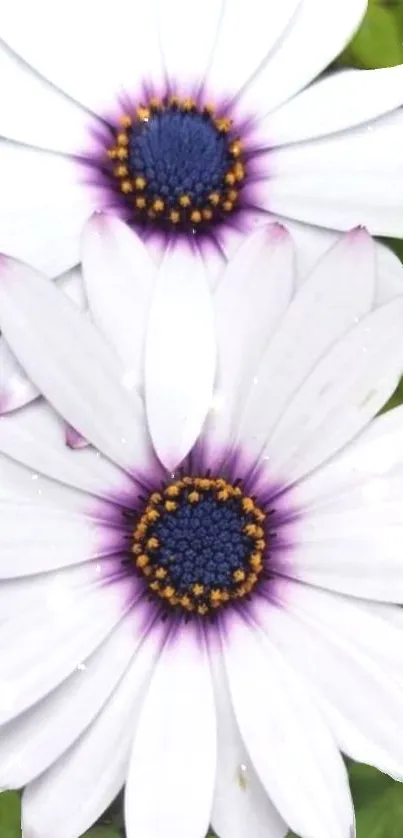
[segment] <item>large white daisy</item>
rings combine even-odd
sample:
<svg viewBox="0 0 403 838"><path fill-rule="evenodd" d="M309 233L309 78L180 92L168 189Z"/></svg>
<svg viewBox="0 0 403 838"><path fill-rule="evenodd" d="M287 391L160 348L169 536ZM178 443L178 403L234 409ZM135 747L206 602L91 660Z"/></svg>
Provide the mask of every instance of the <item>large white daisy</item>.
<svg viewBox="0 0 403 838"><path fill-rule="evenodd" d="M399 108L403 99L403 67L371 71L348 70L313 81L348 42L366 10L367 0L206 0L198 6L186 0L121 0L115 9L105 0L76 0L56 4L50 0L16 0L2 9L0 67L3 80L0 95L0 249L56 276L80 260L79 235L84 221L95 210L112 210L158 245L173 236L190 236L200 244L213 277L237 245L241 232L273 214L330 229L345 230L362 223L374 234L400 236L403 224L401 155L403 120Z"/></svg>
<svg viewBox="0 0 403 838"><path fill-rule="evenodd" d="M403 485L403 409L373 418L393 390L402 362L402 298L371 311L377 267L372 240L360 229L342 238L293 297L294 267L289 235L276 227L247 239L212 297L199 259L189 283L167 258L156 278L144 261L144 276L154 287L145 340L144 402L137 394L119 359L96 328L57 288L32 269L3 257L0 267L0 325L16 355L54 408L96 446L74 454L64 445L56 416L40 403L0 422L0 676L0 787L25 787L23 799L24 838L76 838L98 818L124 784L127 835L154 838L203 838L210 820L221 838L282 838L289 827L305 838L350 838L354 833L354 815L341 752L403 778L403 615L393 603L402 601L401 544ZM126 328L135 311L134 282L126 296L114 295ZM183 286L173 306L172 281Z"/></svg>

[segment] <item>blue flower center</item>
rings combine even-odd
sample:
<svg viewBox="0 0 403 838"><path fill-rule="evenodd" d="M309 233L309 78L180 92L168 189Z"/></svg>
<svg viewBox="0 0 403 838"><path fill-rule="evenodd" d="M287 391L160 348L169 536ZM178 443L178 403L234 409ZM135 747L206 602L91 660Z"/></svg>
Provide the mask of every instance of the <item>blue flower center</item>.
<svg viewBox="0 0 403 838"><path fill-rule="evenodd" d="M245 173L242 144L232 129L232 123L228 118L217 116L211 108L198 109L193 101L171 96L169 100L152 100L145 106L139 106L133 116L128 114L122 117L122 127L115 133L115 143L108 151L113 173L121 193L131 208L137 223L190 232L202 232L238 209Z"/></svg>
<svg viewBox="0 0 403 838"><path fill-rule="evenodd" d="M158 598L174 608L204 616L235 600L250 594L257 584L264 570L264 554L266 546L265 525L266 515L253 498L246 496L239 485L232 485L222 478L200 477L184 477L151 495L134 531L132 549L135 565L146 581L148 589Z"/></svg>
<svg viewBox="0 0 403 838"><path fill-rule="evenodd" d="M226 136L218 131L209 118L201 114L170 109L156 114L147 122L140 125L131 135L129 145L129 168L138 175L143 176L147 183L146 191L151 198L160 197L171 206L176 206L183 195L188 195L193 207L203 207L208 200L208 195L221 187L230 162Z"/></svg>

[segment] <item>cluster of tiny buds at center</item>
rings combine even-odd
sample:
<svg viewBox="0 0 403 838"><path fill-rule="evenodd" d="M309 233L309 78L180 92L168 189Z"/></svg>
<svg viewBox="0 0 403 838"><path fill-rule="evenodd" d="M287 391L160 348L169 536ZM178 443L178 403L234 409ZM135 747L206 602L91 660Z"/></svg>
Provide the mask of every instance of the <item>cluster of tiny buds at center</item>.
<svg viewBox="0 0 403 838"><path fill-rule="evenodd" d="M135 214L140 221L148 221L161 220L170 225L191 228L203 227L223 218L235 210L239 200L239 191L245 178L244 148L240 138L232 135L232 120L217 114L213 106L205 105L200 112L193 99L173 95L164 99L152 97L146 105L141 105L135 108L133 115L125 114L120 117L120 128L115 131L115 142L107 151L108 158L112 163L113 176L117 179L120 192L127 198ZM218 133L227 137L228 167L223 177L221 186L209 192L201 206L193 201L191 196L185 192L179 196L174 204L158 194L150 194L146 177L143 172L132 171L129 158L130 139L134 128L148 124L155 114L175 110L185 113L198 113L210 121Z"/></svg>
<svg viewBox="0 0 403 838"><path fill-rule="evenodd" d="M244 494L239 486L232 484L221 478L186 476L151 494L132 534L131 551L136 568L144 579L150 592L166 604L189 615L194 614L201 616L209 615L230 602L250 595L264 572L264 553L266 546L264 524L267 514L258 506L255 499ZM194 507L208 497L212 498L218 505L232 503L243 522L242 533L250 547L245 557L231 572L231 579L226 586L207 586L196 580L187 590L180 590L175 585L168 567L159 562L160 548L164 546L155 534L155 524L174 514L186 504Z"/></svg>

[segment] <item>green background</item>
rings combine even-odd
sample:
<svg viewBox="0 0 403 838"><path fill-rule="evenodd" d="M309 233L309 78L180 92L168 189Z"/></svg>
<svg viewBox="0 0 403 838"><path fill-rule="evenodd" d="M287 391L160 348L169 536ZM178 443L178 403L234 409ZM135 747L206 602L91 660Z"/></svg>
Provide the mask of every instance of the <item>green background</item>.
<svg viewBox="0 0 403 838"><path fill-rule="evenodd" d="M351 763L348 767L355 806L358 838L403 838L403 785L367 766ZM370 0L367 14L359 31L352 42L336 62L336 66L354 66L366 69L396 65L403 62L403 0ZM3 792L0 796L0 838L20 838L20 798L17 792ZM120 838L123 834L122 802L120 798L103 817L99 824L86 833L85 838ZM398 388L387 407L393 407L403 402L403 379ZM403 262L403 241L389 239L388 243Z"/></svg>

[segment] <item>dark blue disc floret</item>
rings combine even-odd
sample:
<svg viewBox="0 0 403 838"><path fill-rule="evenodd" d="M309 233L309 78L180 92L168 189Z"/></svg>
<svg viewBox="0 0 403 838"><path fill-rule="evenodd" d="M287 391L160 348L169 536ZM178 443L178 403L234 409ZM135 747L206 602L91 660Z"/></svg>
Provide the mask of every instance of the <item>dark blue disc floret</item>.
<svg viewBox="0 0 403 838"><path fill-rule="evenodd" d="M145 178L147 183L146 192L149 198L161 197L172 208L178 205L179 199L184 195L189 196L193 207L201 208L207 203L209 195L222 187L223 181L231 161L228 151L228 144L226 135L219 132L209 118L202 114L171 109L156 113L147 123L140 123L131 134L129 146L129 168L137 174Z"/></svg>
<svg viewBox="0 0 403 838"><path fill-rule="evenodd" d="M133 533L132 551L136 567L145 578L149 590L169 605L202 615L209 614L223 605L250 594L263 574L266 540L264 523L266 515L253 498L246 496L239 485L230 484L224 478L198 477L183 477L151 495Z"/></svg>
<svg viewBox="0 0 403 838"><path fill-rule="evenodd" d="M244 185L245 167L242 143L233 131L231 119L217 116L212 108L199 109L193 101L173 96L160 101L153 99L146 106L140 105L133 115L127 114L121 118L121 127L115 131L115 144L107 150L109 170L136 223L189 232L204 232L239 208L241 191Z"/></svg>

